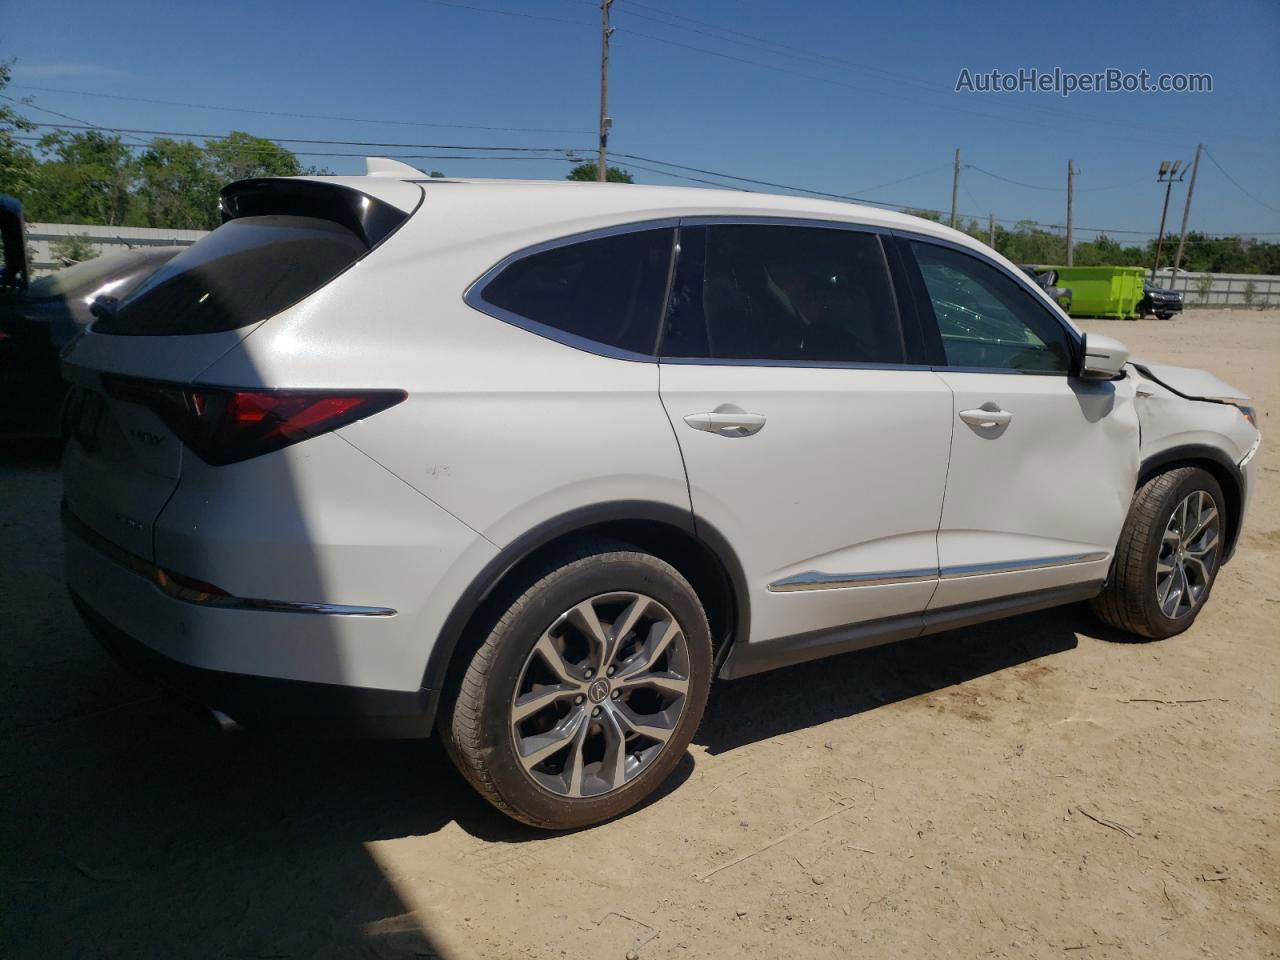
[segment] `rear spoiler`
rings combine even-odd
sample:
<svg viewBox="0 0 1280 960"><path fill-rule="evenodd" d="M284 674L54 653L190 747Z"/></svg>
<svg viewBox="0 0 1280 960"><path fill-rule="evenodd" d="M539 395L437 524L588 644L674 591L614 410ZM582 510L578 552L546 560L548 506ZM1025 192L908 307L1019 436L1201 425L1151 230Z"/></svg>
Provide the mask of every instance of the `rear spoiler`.
<svg viewBox="0 0 1280 960"><path fill-rule="evenodd" d="M412 214L377 198L346 185L311 179L287 178L254 178L234 182L221 191L218 202L223 222L246 216L294 215L324 219L346 227L371 249L401 226Z"/></svg>

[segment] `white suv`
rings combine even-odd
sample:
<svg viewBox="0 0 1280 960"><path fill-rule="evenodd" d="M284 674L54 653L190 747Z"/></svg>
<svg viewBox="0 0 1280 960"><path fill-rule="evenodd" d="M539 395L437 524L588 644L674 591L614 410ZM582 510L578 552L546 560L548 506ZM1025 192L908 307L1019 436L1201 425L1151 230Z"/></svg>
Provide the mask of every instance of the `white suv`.
<svg viewBox="0 0 1280 960"><path fill-rule="evenodd" d="M431 180L391 162L373 161L369 177L249 180L222 192L225 223L120 302L99 301L96 322L64 355L73 391L65 469L66 577L86 621L117 657L243 726L285 722L406 738L440 732L458 766L484 797L523 822L560 829L602 821L638 803L675 767L694 733L712 681L1087 598L1106 622L1149 638L1167 637L1191 625L1239 536L1259 437L1244 397L1209 374L1130 362L1120 343L1084 334L1013 265L965 235L924 220L845 204L747 193L602 184Z"/></svg>

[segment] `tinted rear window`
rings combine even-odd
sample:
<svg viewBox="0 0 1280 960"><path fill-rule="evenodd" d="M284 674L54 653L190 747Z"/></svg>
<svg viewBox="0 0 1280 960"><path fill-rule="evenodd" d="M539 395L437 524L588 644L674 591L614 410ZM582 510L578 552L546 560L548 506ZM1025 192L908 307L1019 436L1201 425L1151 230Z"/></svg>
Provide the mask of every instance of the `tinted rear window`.
<svg viewBox="0 0 1280 960"><path fill-rule="evenodd" d="M780 225L737 224L682 228L680 256L662 346L664 357L757 360L776 362L902 364L903 346L887 266L877 235L842 229Z"/></svg>
<svg viewBox="0 0 1280 960"><path fill-rule="evenodd" d="M239 328L271 317L328 283L368 251L365 242L344 226L309 216L246 216L229 221L166 264L119 304L113 315L97 320L94 331L111 334L168 336L215 333Z"/></svg>
<svg viewBox="0 0 1280 960"><path fill-rule="evenodd" d="M636 231L572 243L526 256L512 263L482 289L482 301L500 310L571 335L636 353L652 354L655 348L660 316L665 295L674 231L668 228Z"/></svg>

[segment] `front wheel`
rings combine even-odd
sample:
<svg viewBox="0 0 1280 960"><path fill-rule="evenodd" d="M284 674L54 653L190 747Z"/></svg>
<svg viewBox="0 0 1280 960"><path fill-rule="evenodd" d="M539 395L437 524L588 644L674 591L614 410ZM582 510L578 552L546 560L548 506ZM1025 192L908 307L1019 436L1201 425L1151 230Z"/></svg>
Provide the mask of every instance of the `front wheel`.
<svg viewBox="0 0 1280 960"><path fill-rule="evenodd" d="M640 802L674 771L692 738L705 707L712 669L710 632L703 609L690 583L670 564L617 541L600 541L558 554L525 579L530 585L513 600L468 662L442 731L449 753L465 777L484 797L513 818L546 829L574 829L613 818Z"/></svg>
<svg viewBox="0 0 1280 960"><path fill-rule="evenodd" d="M1181 633L1191 626L1210 595L1223 550L1224 498L1219 484L1207 471L1192 466L1164 472L1148 481L1136 493L1119 541L1108 584L1092 604L1096 614L1109 625L1147 638L1160 639Z"/></svg>

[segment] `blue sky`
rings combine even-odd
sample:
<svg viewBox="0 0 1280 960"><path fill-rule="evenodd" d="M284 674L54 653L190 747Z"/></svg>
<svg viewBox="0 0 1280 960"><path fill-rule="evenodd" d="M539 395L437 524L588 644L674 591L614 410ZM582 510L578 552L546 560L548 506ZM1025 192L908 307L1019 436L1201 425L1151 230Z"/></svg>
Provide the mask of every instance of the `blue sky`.
<svg viewBox="0 0 1280 960"><path fill-rule="evenodd" d="M1155 231L1162 195L1154 174L1161 159L1190 159L1198 141L1209 145L1198 179L1191 227L1217 232L1280 233L1280 2L1261 0L1225 3L1007 2L962 3L925 0L887 4L770 0L615 0L611 79L612 150L736 175L933 209L949 208L953 150L963 151L959 209L965 214L1063 223L1067 160L1078 168L1075 220L1083 228ZM203 133L242 129L262 136L469 146L594 148L598 95L599 11L593 0L426 0L355 3L60 3L4 0L0 57L18 59L11 94L32 97L35 105L106 126ZM1014 71L1021 67L1090 72L1114 66L1133 71L1210 73L1215 87L1210 94L958 94L953 91L960 69ZM453 175L559 177L569 166L561 160L450 159L416 161ZM296 150L394 154L450 153L443 150L292 145ZM154 99L351 119L264 115L114 98ZM303 157L341 173L363 170L359 157ZM619 159L644 183L683 182L639 167L654 165ZM1175 188L1170 220L1177 226L1184 186ZM31 109L33 119L58 122L57 117Z"/></svg>

